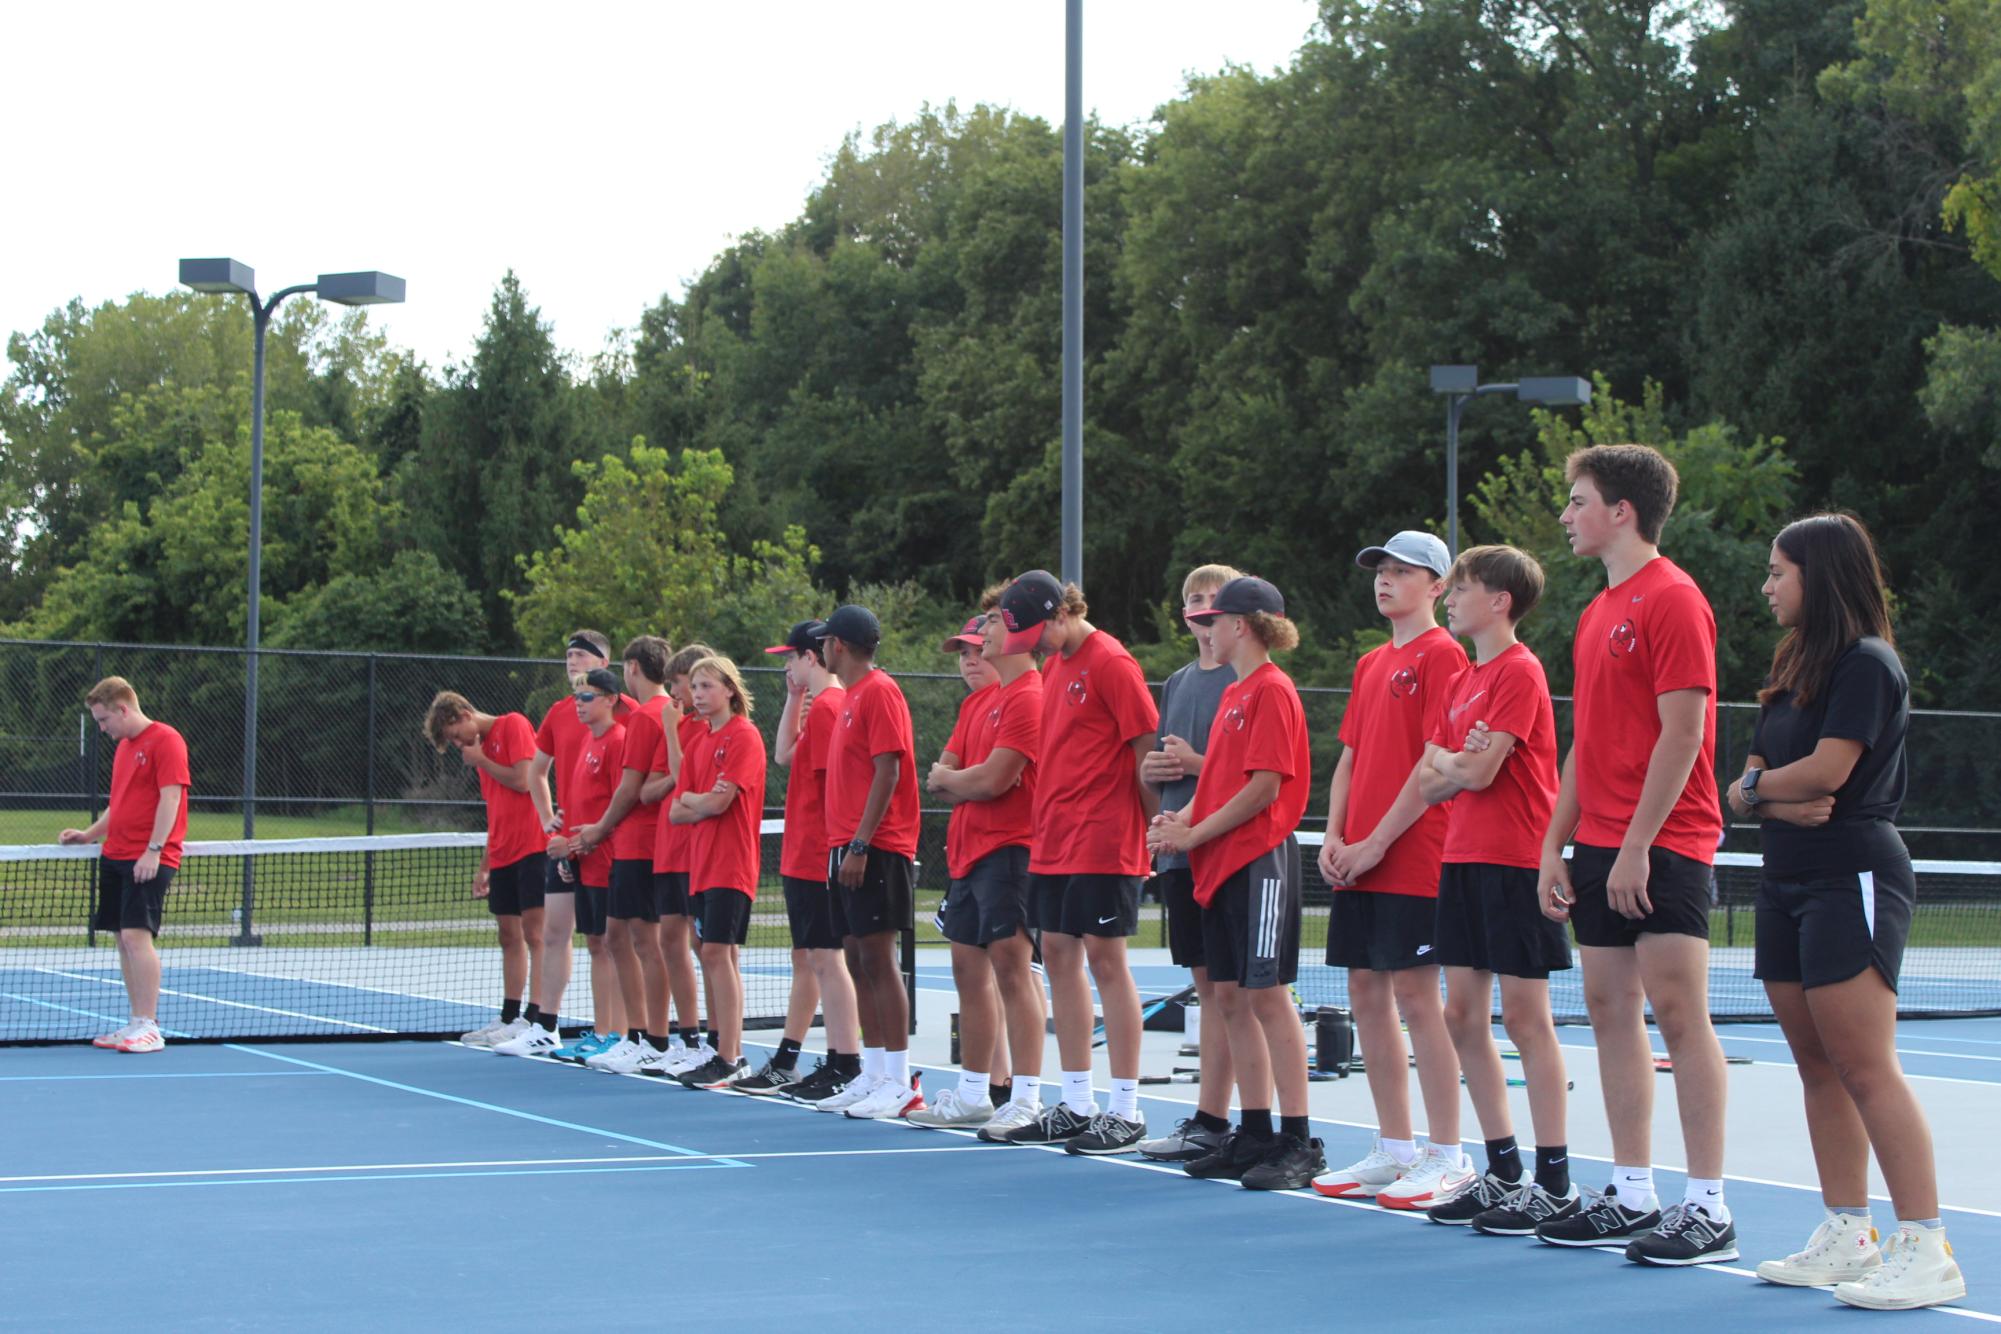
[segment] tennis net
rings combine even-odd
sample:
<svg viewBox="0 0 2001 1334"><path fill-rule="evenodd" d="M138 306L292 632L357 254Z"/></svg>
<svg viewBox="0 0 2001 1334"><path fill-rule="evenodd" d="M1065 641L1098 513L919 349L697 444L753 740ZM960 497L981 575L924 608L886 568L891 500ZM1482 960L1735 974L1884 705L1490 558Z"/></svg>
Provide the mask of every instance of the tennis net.
<svg viewBox="0 0 2001 1334"><path fill-rule="evenodd" d="M491 1021L503 995L495 919L470 891L484 851L484 834L437 834L188 843L168 895L159 943L163 970L159 1021L170 1039L245 1040L455 1036ZM89 930L98 870L96 846L0 846L0 1044L76 1041L123 1024L127 1014L115 934ZM741 960L748 1027L782 1026L791 983L790 940L778 877L779 821L765 821L762 886ZM561 1017L565 1027L586 1025L592 1017L591 964L580 938ZM251 928L244 927L247 871Z"/></svg>

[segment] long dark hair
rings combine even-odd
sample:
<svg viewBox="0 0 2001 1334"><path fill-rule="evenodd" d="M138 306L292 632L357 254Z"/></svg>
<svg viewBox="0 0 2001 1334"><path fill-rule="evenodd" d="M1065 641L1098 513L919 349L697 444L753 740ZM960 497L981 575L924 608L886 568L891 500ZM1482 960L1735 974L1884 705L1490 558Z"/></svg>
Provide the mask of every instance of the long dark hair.
<svg viewBox="0 0 2001 1334"><path fill-rule="evenodd" d="M1788 690L1795 705L1804 707L1829 681L1836 659L1861 637L1874 636L1894 645L1883 573L1873 539L1860 520L1846 513L1821 513L1795 521L1779 533L1774 545L1800 570L1803 600L1796 624L1787 631L1775 650L1769 681L1759 695L1761 704Z"/></svg>

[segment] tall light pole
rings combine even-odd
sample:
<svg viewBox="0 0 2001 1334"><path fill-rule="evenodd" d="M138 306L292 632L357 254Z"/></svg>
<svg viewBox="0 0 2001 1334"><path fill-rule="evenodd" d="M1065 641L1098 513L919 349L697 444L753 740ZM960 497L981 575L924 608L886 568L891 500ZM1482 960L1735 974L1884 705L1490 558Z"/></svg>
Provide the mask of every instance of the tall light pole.
<svg viewBox="0 0 2001 1334"><path fill-rule="evenodd" d="M254 321L252 448L249 510L245 717L243 763L243 838L254 839L258 705L258 656L260 645L260 599L264 407L266 338L275 310L286 297L313 292L322 299L351 307L404 301L405 280L379 271L321 274L314 283L285 287L266 299L259 299L252 267L230 258L181 259L178 278L183 285L203 293L241 293L249 299ZM262 943L253 930L254 891L252 858L244 857L240 929L231 942L242 946Z"/></svg>
<svg viewBox="0 0 2001 1334"><path fill-rule="evenodd" d="M1521 401L1549 406L1573 406L1590 402L1592 389L1587 379L1571 376L1525 377L1516 382L1479 384L1477 365L1433 365L1429 370L1431 392L1447 395L1447 483L1446 506L1448 551L1455 558L1459 552L1458 529L1458 436L1461 415L1468 401L1477 396L1513 392Z"/></svg>
<svg viewBox="0 0 2001 1334"><path fill-rule="evenodd" d="M1082 365L1083 350L1083 190L1082 0L1066 0L1066 87L1063 145L1061 344L1061 575L1064 580L1082 584L1083 402Z"/></svg>

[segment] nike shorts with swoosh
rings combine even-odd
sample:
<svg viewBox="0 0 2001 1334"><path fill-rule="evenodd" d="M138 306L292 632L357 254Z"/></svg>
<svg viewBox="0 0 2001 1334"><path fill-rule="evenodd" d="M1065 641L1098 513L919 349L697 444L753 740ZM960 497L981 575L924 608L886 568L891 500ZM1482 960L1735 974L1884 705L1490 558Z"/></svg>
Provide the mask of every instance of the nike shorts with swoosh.
<svg viewBox="0 0 2001 1334"><path fill-rule="evenodd" d="M1137 932L1142 877L1107 874L1036 874L1030 874L1030 907L1032 922L1039 930L1074 936L1129 937Z"/></svg>
<svg viewBox="0 0 2001 1334"><path fill-rule="evenodd" d="M1302 916L1300 851L1295 838L1289 835L1284 842L1251 861L1225 880L1202 913L1205 957L1210 981L1231 982L1244 989L1267 989L1297 981Z"/></svg>
<svg viewBox="0 0 2001 1334"><path fill-rule="evenodd" d="M1377 971L1393 971L1438 963L1433 947L1436 924L1436 900L1432 897L1342 888L1333 892L1326 955L1328 966Z"/></svg>

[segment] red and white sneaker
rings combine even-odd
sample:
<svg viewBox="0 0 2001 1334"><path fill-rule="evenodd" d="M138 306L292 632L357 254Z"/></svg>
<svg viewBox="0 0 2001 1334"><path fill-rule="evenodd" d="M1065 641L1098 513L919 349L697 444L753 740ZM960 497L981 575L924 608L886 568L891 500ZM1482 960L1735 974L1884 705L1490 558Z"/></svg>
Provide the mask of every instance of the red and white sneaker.
<svg viewBox="0 0 2001 1334"><path fill-rule="evenodd" d="M119 1043L132 1034L140 1022L134 1018L118 1029L92 1038L93 1047L105 1049L116 1049Z"/></svg>
<svg viewBox="0 0 2001 1334"><path fill-rule="evenodd" d="M130 1031L115 1044L113 1049L123 1053L140 1054L162 1051L166 1044L164 1038L155 1022L148 1020L135 1021Z"/></svg>
<svg viewBox="0 0 2001 1334"><path fill-rule="evenodd" d="M904 1085L891 1078L882 1079L865 1097L843 1110L846 1117L853 1119L883 1120L903 1118L911 1112L925 1110L927 1106L919 1086L921 1074L913 1072L910 1084Z"/></svg>
<svg viewBox="0 0 2001 1334"><path fill-rule="evenodd" d="M1405 1172L1415 1168L1415 1159L1409 1168L1400 1166L1395 1158L1385 1150L1379 1136L1374 1142L1370 1153L1353 1164L1315 1176L1312 1188L1321 1195L1337 1198L1373 1197L1399 1180Z"/></svg>
<svg viewBox="0 0 2001 1334"><path fill-rule="evenodd" d="M1376 1191L1376 1202L1384 1208L1404 1210L1424 1210L1447 1201L1473 1186L1478 1178L1462 1150L1444 1150L1429 1144L1424 1151L1397 1181Z"/></svg>

